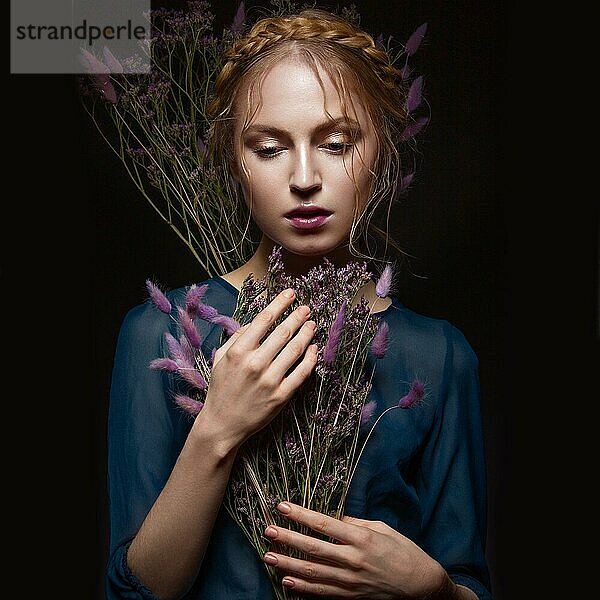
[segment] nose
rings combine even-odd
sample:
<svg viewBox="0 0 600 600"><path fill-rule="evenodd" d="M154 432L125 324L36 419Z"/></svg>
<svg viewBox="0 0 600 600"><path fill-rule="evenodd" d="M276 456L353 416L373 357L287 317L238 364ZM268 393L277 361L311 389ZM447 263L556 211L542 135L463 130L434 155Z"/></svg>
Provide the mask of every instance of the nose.
<svg viewBox="0 0 600 600"><path fill-rule="evenodd" d="M292 164L289 186L291 191L304 195L321 189L322 183L318 162L311 154L311 149L307 147L302 147L297 150L295 158Z"/></svg>

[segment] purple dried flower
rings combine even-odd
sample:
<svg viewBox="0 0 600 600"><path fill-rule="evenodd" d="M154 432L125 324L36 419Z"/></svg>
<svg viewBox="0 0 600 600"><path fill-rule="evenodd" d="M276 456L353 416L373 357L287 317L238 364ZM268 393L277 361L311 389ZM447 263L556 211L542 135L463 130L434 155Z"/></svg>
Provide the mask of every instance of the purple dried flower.
<svg viewBox="0 0 600 600"><path fill-rule="evenodd" d="M421 104L422 96L423 76L419 76L411 83L408 93L406 103L406 110L409 112L413 112Z"/></svg>
<svg viewBox="0 0 600 600"><path fill-rule="evenodd" d="M334 361L341 338L341 336L346 320L348 299L344 299L341 307L330 329L329 334L323 353L323 360L326 364L330 364Z"/></svg>
<svg viewBox="0 0 600 600"><path fill-rule="evenodd" d="M401 408L410 408L417 404L424 396L424 385L419 379L415 379L412 383L409 392L399 400L398 405Z"/></svg>
<svg viewBox="0 0 600 600"><path fill-rule="evenodd" d="M197 315L202 319L209 322L213 322L216 317L220 316L217 310L213 307L203 303L199 302L197 306Z"/></svg>
<svg viewBox="0 0 600 600"><path fill-rule="evenodd" d="M179 339L179 343L183 354L183 359L182 363L184 363L187 365L195 365L195 353L194 349L191 345L184 333Z"/></svg>
<svg viewBox="0 0 600 600"><path fill-rule="evenodd" d="M231 26L231 31L236 34L241 33L243 29L245 18L245 11L244 2L242 1L239 5L235 16Z"/></svg>
<svg viewBox="0 0 600 600"><path fill-rule="evenodd" d="M233 335L240 327L240 323L236 320L226 315L219 315L213 319L213 322L219 325L223 326L228 336Z"/></svg>
<svg viewBox="0 0 600 600"><path fill-rule="evenodd" d="M376 39L375 42L376 47L382 49L384 48L383 35L384 34L380 33L379 34Z"/></svg>
<svg viewBox="0 0 600 600"><path fill-rule="evenodd" d="M365 404L361 410L360 421L361 425L365 425L372 417L375 411L377 405L375 401L373 400Z"/></svg>
<svg viewBox="0 0 600 600"><path fill-rule="evenodd" d="M377 296L381 298L385 298L389 293L392 281L393 275L393 271L391 265L388 263L385 267L376 285L376 292Z"/></svg>
<svg viewBox="0 0 600 600"><path fill-rule="evenodd" d="M169 315L172 309L172 305L166 296L158 286L149 279L146 279L146 286L151 299L154 305L162 312L163 312Z"/></svg>
<svg viewBox="0 0 600 600"><path fill-rule="evenodd" d="M82 48L79 57L80 62L90 75L93 82L94 86L107 101L113 104L117 103L117 97L116 92L110 80L110 69L88 51Z"/></svg>
<svg viewBox="0 0 600 600"><path fill-rule="evenodd" d="M376 334L373 339L371 346L372 353L378 360L384 357L388 349L389 345L389 326L386 321L382 320Z"/></svg>
<svg viewBox="0 0 600 600"><path fill-rule="evenodd" d="M170 332L165 332L164 336L171 358L179 365L187 366L191 367L194 363L194 358L193 351L186 338L183 336L178 342Z"/></svg>
<svg viewBox="0 0 600 600"><path fill-rule="evenodd" d="M183 329L186 338L193 348L200 348L202 344L202 339L198 332L196 327L190 315L185 309L178 307L179 321Z"/></svg>
<svg viewBox="0 0 600 600"><path fill-rule="evenodd" d="M117 60L108 47L104 46L103 51L103 55L107 66L112 73L123 74L123 67L119 61Z"/></svg>
<svg viewBox="0 0 600 600"><path fill-rule="evenodd" d="M193 416L195 416L200 412L203 407L203 402L198 401L186 395L182 394L177 394L175 397L175 402L186 412Z"/></svg>
<svg viewBox="0 0 600 600"><path fill-rule="evenodd" d="M423 23L414 31L408 39L405 45L405 49L407 56L411 56L415 54L420 46L426 32L427 28L427 23Z"/></svg>
<svg viewBox="0 0 600 600"><path fill-rule="evenodd" d="M186 309L192 317L197 316L197 306L205 294L208 287L208 283L198 287L195 283L187 291L185 299Z"/></svg>
<svg viewBox="0 0 600 600"><path fill-rule="evenodd" d="M428 122L430 118L426 117L419 117L413 122L408 125L403 131L400 136L401 141L406 141L411 138L415 137Z"/></svg>
<svg viewBox="0 0 600 600"><path fill-rule="evenodd" d="M399 188L399 192L401 192L408 188L412 182L414 178L415 173L413 172L401 177Z"/></svg>
<svg viewBox="0 0 600 600"><path fill-rule="evenodd" d="M200 136L197 136L196 140L198 152L200 157L203 158L206 156L208 150L207 149L206 145Z"/></svg>
<svg viewBox="0 0 600 600"><path fill-rule="evenodd" d="M180 366L177 373L188 383L192 386L200 390L204 390L208 387L206 382L199 371L192 367Z"/></svg>
<svg viewBox="0 0 600 600"><path fill-rule="evenodd" d="M400 70L400 71L402 78L406 81L409 77L412 71L411 67L407 64Z"/></svg>
<svg viewBox="0 0 600 600"><path fill-rule="evenodd" d="M168 358L158 358L151 361L149 365L150 369L157 370L162 370L173 373L178 371L179 367L177 363L173 360Z"/></svg>

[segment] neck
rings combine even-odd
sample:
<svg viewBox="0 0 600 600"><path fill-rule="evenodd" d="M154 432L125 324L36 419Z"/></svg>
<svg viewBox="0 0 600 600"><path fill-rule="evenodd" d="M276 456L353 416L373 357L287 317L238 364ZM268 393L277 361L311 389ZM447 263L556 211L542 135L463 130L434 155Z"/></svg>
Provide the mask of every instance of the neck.
<svg viewBox="0 0 600 600"><path fill-rule="evenodd" d="M285 272L292 277L299 277L305 275L313 268L321 264L325 256L337 268L343 267L349 262L358 260L351 255L347 243L338 247L328 254L315 256L305 256L292 253L282 247L281 254ZM263 235L259 246L255 253L243 267L245 274L253 273L255 278L260 278L266 275L268 267L268 258L276 244L271 240Z"/></svg>
<svg viewBox="0 0 600 600"><path fill-rule="evenodd" d="M291 253L282 247L282 259L286 274L297 277L307 274L310 269L321 264L325 256L338 268L343 267L355 258L349 253L348 248L345 244L337 248L332 252L325 255L316 256L304 256ZM250 260L233 272L225 274L224 278L239 291L245 278L252 273L254 279L260 279L266 275L268 268L268 259L275 245L273 241L263 236L259 247ZM375 313L385 309L391 305L392 301L389 297L382 299L376 296L375 280L371 279L363 286L352 301L352 307L364 294L371 306L371 310Z"/></svg>

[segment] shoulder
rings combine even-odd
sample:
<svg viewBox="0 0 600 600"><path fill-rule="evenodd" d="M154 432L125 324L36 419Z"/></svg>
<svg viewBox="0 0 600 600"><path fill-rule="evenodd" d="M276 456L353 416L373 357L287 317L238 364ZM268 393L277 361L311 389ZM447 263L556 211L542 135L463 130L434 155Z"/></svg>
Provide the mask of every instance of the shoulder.
<svg viewBox="0 0 600 600"><path fill-rule="evenodd" d="M476 368L478 364L477 356L473 348L462 330L447 319L433 317L415 311L403 305L394 296L392 306L384 315L390 327L390 332L407 352L411 349L417 354L423 357L428 356L438 364L451 362L455 367Z"/></svg>

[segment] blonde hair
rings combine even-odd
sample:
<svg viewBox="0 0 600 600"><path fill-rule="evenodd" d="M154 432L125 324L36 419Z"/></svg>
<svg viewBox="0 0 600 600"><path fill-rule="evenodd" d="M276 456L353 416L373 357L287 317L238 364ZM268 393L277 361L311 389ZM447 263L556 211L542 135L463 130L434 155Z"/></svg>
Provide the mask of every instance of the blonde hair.
<svg viewBox="0 0 600 600"><path fill-rule="evenodd" d="M313 70L320 81L317 71L318 66L327 74L339 94L344 113L351 100L347 81L362 102L375 130L378 150L371 173L371 188L363 213L359 214L360 200L356 184L354 216L349 245L350 250L354 255L373 260L383 260L377 257L363 254L361 250L369 248L369 231L386 242L386 250L388 242L402 254L402 250L383 230L371 223L373 213L382 200L388 200L388 213L396 196L401 175L401 134L407 125L408 117L405 109L407 90L400 71L394 67L387 52L378 46L370 35L340 16L321 9L306 9L297 14L262 18L242 37L234 42L224 53L224 64L215 82L214 91L206 110L211 123L208 135L208 147L212 157L231 171L235 162L235 103L241 88L247 81L254 82L275 63L292 56L304 60ZM354 237L357 231L359 249L354 246Z"/></svg>

